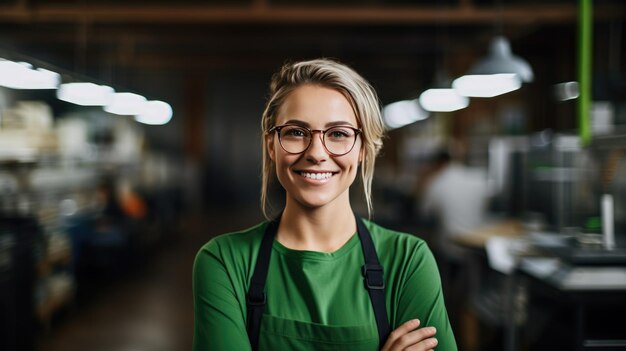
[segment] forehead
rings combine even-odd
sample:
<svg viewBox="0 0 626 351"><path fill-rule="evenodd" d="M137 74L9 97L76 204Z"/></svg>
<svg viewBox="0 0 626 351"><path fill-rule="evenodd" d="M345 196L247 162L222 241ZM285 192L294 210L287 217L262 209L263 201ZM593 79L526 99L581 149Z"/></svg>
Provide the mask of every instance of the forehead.
<svg viewBox="0 0 626 351"><path fill-rule="evenodd" d="M296 88L288 94L278 111L276 122L277 125L283 124L287 121L292 120L298 120L313 126L319 126L336 122L345 122L350 125L357 126L357 119L353 107L347 98L338 90L318 85L306 84Z"/></svg>

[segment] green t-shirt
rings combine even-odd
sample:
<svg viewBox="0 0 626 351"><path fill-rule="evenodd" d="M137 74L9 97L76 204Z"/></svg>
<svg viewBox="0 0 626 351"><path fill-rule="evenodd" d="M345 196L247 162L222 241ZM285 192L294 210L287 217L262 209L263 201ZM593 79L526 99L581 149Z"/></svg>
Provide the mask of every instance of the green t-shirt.
<svg viewBox="0 0 626 351"><path fill-rule="evenodd" d="M259 350L377 350L379 341L375 318L369 294L365 287L361 270L365 260L357 233L342 247L333 253L291 250L274 240L266 284L267 302L261 324ZM193 351L218 350L250 350L246 327L246 295L267 221L252 228L243 231L219 236L211 240L201 248L196 257L193 273L194 308L195 316ZM438 351L453 351L457 349L445 308L438 269L431 252L424 241L412 235L392 231L365 220L384 271L386 302L391 331L410 319L419 318L422 326L437 327Z"/></svg>

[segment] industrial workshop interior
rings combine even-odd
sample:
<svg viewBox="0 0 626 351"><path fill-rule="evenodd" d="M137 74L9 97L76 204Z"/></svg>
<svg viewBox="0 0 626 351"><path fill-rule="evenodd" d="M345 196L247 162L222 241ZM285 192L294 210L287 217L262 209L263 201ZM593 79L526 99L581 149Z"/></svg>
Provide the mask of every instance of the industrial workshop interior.
<svg viewBox="0 0 626 351"><path fill-rule="evenodd" d="M445 305L458 350L626 350L626 3L620 0L212 0L149 1L139 0L4 0L0 2L0 351L165 351L194 350L194 298L192 272L197 253L210 239L266 221L261 208L263 115L273 74L285 63L326 57L344 63L362 75L377 92L385 131L372 182L372 222L423 239L437 263ZM349 191L354 212L367 219L368 210L359 176ZM279 209L286 195L275 182L269 196Z"/></svg>

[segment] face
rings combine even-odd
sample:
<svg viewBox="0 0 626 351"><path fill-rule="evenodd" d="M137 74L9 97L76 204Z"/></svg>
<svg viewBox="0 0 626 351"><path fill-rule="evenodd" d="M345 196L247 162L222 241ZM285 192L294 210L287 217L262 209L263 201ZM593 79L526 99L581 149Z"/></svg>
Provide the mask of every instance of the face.
<svg viewBox="0 0 626 351"><path fill-rule="evenodd" d="M278 136L275 132L266 136L266 141L270 157L275 162L277 177L287 194L287 204L293 201L307 208L317 208L331 204L344 204L349 205L349 187L356 178L359 162L362 157L362 147L361 136L357 137L356 143L350 152L341 156L335 156L329 153L323 146L321 133L313 132L310 145L302 154L289 154L280 145ZM355 114L348 100L338 91L328 88L312 85L304 85L297 88L288 95L278 112L275 125L293 124L307 127L313 130L325 130L333 126L348 126L359 128Z"/></svg>

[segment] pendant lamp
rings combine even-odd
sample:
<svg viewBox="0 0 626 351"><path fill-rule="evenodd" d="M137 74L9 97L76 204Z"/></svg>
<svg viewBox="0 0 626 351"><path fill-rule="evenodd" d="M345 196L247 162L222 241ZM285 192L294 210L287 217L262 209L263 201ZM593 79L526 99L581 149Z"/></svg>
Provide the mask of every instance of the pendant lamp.
<svg viewBox="0 0 626 351"><path fill-rule="evenodd" d="M112 100L108 105L104 106L104 110L107 112L119 115L136 115L141 113L144 105L148 99L140 95L132 93L125 92L123 93L114 93Z"/></svg>
<svg viewBox="0 0 626 351"><path fill-rule="evenodd" d="M532 82L534 78L533 70L525 60L517 56L512 54L510 43L504 36L496 36L490 43L489 55L471 68L468 74L473 75L482 75L499 74L512 73L517 75L522 82Z"/></svg>
<svg viewBox="0 0 626 351"><path fill-rule="evenodd" d="M30 63L22 62L14 62L0 58L0 86L2 86L13 89L35 90L52 89L57 89L61 80L60 74L52 71L41 68L34 68Z"/></svg>
<svg viewBox="0 0 626 351"><path fill-rule="evenodd" d="M405 100L394 102L383 107L383 120L388 130L404 127L403 126L428 118L429 112L424 110L416 99L414 100Z"/></svg>
<svg viewBox="0 0 626 351"><path fill-rule="evenodd" d="M434 112L450 112L466 108L469 104L469 98L460 94L457 90L451 87L452 82L444 68L440 68L436 71L434 87L425 91L419 96L418 101L424 110Z"/></svg>
<svg viewBox="0 0 626 351"><path fill-rule="evenodd" d="M169 104L162 101L154 100L156 101L147 101L144 105L141 112L134 117L136 121L144 124L153 125L162 125L168 123L171 119L173 114L173 110Z"/></svg>
<svg viewBox="0 0 626 351"><path fill-rule="evenodd" d="M465 96L460 95L455 89L449 88L436 88L432 89L425 90L420 96L419 99L420 104L425 110L433 112L450 112L466 108L469 104L469 99Z"/></svg>
<svg viewBox="0 0 626 351"><path fill-rule="evenodd" d="M454 89L459 95L469 97L485 97L483 98L493 97L517 90L521 87L521 82L517 74L507 73L501 74L467 75L457 78L452 85Z"/></svg>
<svg viewBox="0 0 626 351"><path fill-rule="evenodd" d="M112 87L86 82L76 82L72 83L67 83L61 84L57 93L57 99L78 105L85 106L107 106L111 101L115 92Z"/></svg>
<svg viewBox="0 0 626 351"><path fill-rule="evenodd" d="M474 65L469 71L467 75L457 78L453 83L453 87L457 90L460 95L474 97L493 97L519 89L521 87L521 83L533 81L534 75L531 67L525 60L512 54L509 41L504 36L496 36L491 42L488 56Z"/></svg>

